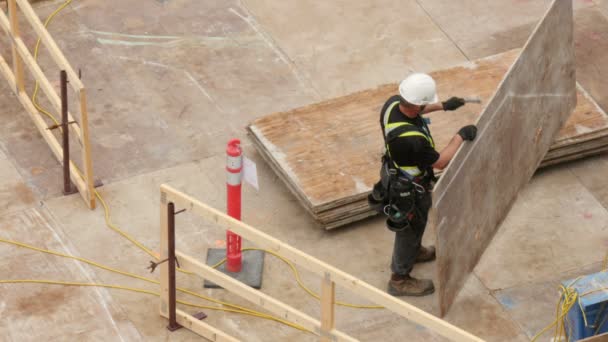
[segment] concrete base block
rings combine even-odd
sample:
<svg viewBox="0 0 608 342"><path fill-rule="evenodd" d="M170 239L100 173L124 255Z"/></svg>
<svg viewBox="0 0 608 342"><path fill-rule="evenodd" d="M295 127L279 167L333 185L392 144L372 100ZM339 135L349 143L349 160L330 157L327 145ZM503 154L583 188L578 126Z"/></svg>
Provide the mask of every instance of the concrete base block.
<svg viewBox="0 0 608 342"><path fill-rule="evenodd" d="M263 274L264 258L265 253L263 251L255 250L245 251L242 254L242 270L238 273L233 273L226 270L224 263L216 269L230 276L238 280L247 285L257 289L261 288ZM217 249L213 248L208 250L206 265L213 266L226 257L226 249ZM221 287L209 281L205 280L204 285L205 288L219 288Z"/></svg>

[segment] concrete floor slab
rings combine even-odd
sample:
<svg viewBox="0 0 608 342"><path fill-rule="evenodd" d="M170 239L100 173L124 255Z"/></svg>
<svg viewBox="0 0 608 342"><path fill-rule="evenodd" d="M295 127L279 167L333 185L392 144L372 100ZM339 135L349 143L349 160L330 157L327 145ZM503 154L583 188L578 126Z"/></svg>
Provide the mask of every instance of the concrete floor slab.
<svg viewBox="0 0 608 342"><path fill-rule="evenodd" d="M555 314L556 304L560 297L560 292L559 287L562 281L574 278L583 275L595 273L601 270L601 263L597 263L579 267L559 274L555 274L553 279L544 282L523 284L515 287L498 290L491 293L501 304L509 315L522 329L528 339L532 339L536 335L544 328L555 320ZM540 336L539 341L553 341L553 337L555 328Z"/></svg>
<svg viewBox="0 0 608 342"><path fill-rule="evenodd" d="M31 190L42 198L51 195L57 196L61 194L62 188L61 182L62 178L61 167L46 144L16 98L8 87L7 83L3 81L0 84L0 92L5 95L0 98L0 103L3 109L0 113L0 119L2 123L0 127L0 143L8 163L12 165L27 185L31 187Z"/></svg>
<svg viewBox="0 0 608 342"><path fill-rule="evenodd" d="M247 23L237 15L234 2L209 2L196 6L174 3L165 7L155 4L145 8L146 18L161 16L162 30L150 31L142 27L157 27L149 22L129 25L137 20L125 20L120 14L131 13L131 18L140 18L143 12L134 10L135 1L111 5L117 15L99 20L99 10L111 4L106 1L88 1L67 8L50 24L49 29L74 67L83 69L83 80L88 89L92 147L94 158L94 168L99 179L109 182L183 162L201 159L222 152L228 139L234 137L245 139L245 125L255 118L269 112L283 110L308 103L312 98L299 83L291 67L277 57L277 52ZM58 195L59 190L51 186L59 174L59 167L25 116L7 117L2 137L20 170L45 170L29 175L31 181L46 198ZM51 80L56 80L48 57L43 48L39 59ZM17 111L21 107L13 97L5 97L1 102L9 102ZM25 35L31 44L36 40L31 33ZM203 20L195 16L202 12L206 13ZM50 7L45 7L42 12L50 11ZM116 25L125 22L126 28Z"/></svg>
<svg viewBox="0 0 608 342"><path fill-rule="evenodd" d="M259 193L246 185L243 197L243 220L262 230L350 273L382 289L386 286L393 234L384 228L383 220L372 219L357 224L350 228L327 232L317 227L265 164L258 163L261 189ZM153 250L158 249L158 215L153 213L157 211L158 187L162 182L166 182L220 209L224 209L224 184L216 179L224 179L223 157L213 157L198 162L135 177L103 187L101 192L112 210L112 221ZM66 221L64 230L79 247L79 252L84 256L123 269L140 274L151 258L105 227L101 212L83 212L77 208L83 205L76 196L50 200L45 203L59 220ZM338 328L362 338L414 335L433 340L438 339L433 333L384 310L359 310L338 307ZM286 266L273 257L267 256L262 290L312 315L319 315L318 303L303 293L296 285ZM186 213L177 217L177 247L185 252L204 260L207 247L221 247L225 240L224 232ZM485 292L474 284L471 288L467 285L464 310L472 310L470 305L480 298L484 303L483 315L470 313L463 315L456 313L447 319L466 329L476 329L482 319L489 325L505 320L501 306L490 301ZM126 313L146 338L158 338L158 326L144 325L144 321L153 320L156 312L150 312L150 307L155 305L153 299L133 301L133 294L113 293L114 298L124 305ZM266 323L237 316L211 313L210 321L238 336L234 329L235 322L258 332L265 331ZM436 298L431 297L404 299L428 311L437 313ZM511 325L500 323L501 329L480 331L491 339L498 336L518 336ZM290 340L307 340L310 336L299 334L285 328L271 324L273 330L283 337L289 336ZM303 282L314 291L319 291L319 277L300 269ZM434 264L417 265L413 275L421 277L433 277ZM337 289L338 300L363 304L368 303L342 289ZM99 270L98 277L106 282L131 282L123 277ZM182 277L179 283L198 291L201 285L200 280ZM219 294L220 299L235 300L235 296ZM260 157L253 152L248 156L260 163ZM433 234L426 234L425 244L430 243L429 238ZM98 244L106 245L105 249L94 248ZM203 292L216 295L211 289ZM82 230L84 223L89 228Z"/></svg>
<svg viewBox="0 0 608 342"><path fill-rule="evenodd" d="M413 0L401 1L390 0L374 1L339 1L325 2L296 0L276 2L256 0L245 0L243 6L249 9L261 27L287 56L317 92L320 99L327 99L389 82L396 82L413 70L426 71L448 67L466 60L463 55Z"/></svg>
<svg viewBox="0 0 608 342"><path fill-rule="evenodd" d="M2 150L3 146L0 146L0 216L12 212L13 212L33 206L38 197L24 181L18 172L7 157Z"/></svg>
<svg viewBox="0 0 608 342"><path fill-rule="evenodd" d="M470 60L492 55L516 48L522 47L538 22L538 18L542 17L551 2L550 0L534 1L511 0L507 1L494 1L481 3L473 0L460 0L447 2L439 0L419 0L420 5L436 23ZM575 9L589 7L594 5L593 0L573 0Z"/></svg>
<svg viewBox="0 0 608 342"><path fill-rule="evenodd" d="M192 163L142 176L136 177L104 187L101 192L112 210L113 222L147 246L156 251L158 247L159 232L158 225L158 196L160 183L167 182L180 186L191 192L195 192L215 206L223 207L222 189L226 186L221 182L214 181L205 170L214 166L223 175L223 158L213 158L204 165ZM78 215L72 212L82 205L77 197L72 197L49 201L48 205L59 219L71 218L65 229L80 246L82 255L101 261L107 264L140 274L146 274L145 267L152 258L133 246L114 232L106 228L100 212L84 212ZM176 243L180 250L204 260L207 247L215 247L225 239L225 233L190 215L182 214L177 218L178 232ZM157 340L165 337L164 323L150 324L160 320L157 310L158 300L154 298L142 300L128 293L115 293L116 299L123 302L128 316L147 339ZM264 340L251 335L251 331L276 331L279 339L291 339L301 335L293 330L260 320L250 321L243 317L230 314L208 313L213 324L243 339ZM184 278L179 279L179 284L201 292L216 295L221 299L228 299L243 305L247 303L232 296L223 294L223 290L201 290L201 279L188 279ZM268 284L273 284L272 269L280 268L284 273L287 269L275 260L268 260L264 280L264 289L268 290ZM129 282L121 276L101 271L99 275L104 281ZM194 338L193 334L180 331L176 338ZM103 249L95 248L98 243L108 247ZM88 222L86 231L81 228L84 222ZM308 280L309 275L303 274L304 281ZM250 212L244 209L244 218ZM301 210L294 203L294 209Z"/></svg>
<svg viewBox="0 0 608 342"><path fill-rule="evenodd" d="M606 177L608 170L608 154L604 154L589 158L577 163L570 165L569 168L576 177L596 199L603 207L608 209L608 182L606 182Z"/></svg>
<svg viewBox="0 0 608 342"><path fill-rule="evenodd" d="M455 43L464 53L467 58L471 60L495 54L523 46L538 21L542 16L551 2L550 0L534 1L494 1L481 4L477 1L471 0L463 0L446 2L438 0L421 0L420 5L438 25Z"/></svg>
<svg viewBox="0 0 608 342"><path fill-rule="evenodd" d="M603 252L608 244L606 232L608 231L608 212L569 170L567 166L559 166L538 172L527 187L523 190L475 269L475 273L490 290L512 287L524 283L545 281L560 273L583 265L602 260L604 256Z"/></svg>
<svg viewBox="0 0 608 342"><path fill-rule="evenodd" d="M595 1L600 8L607 13L608 13L608 0L595 0Z"/></svg>
<svg viewBox="0 0 608 342"><path fill-rule="evenodd" d="M471 327L469 331L487 341L527 341L525 335L521 333L518 325L514 323L508 313L473 273L466 282L458 298L453 305L453 309L444 317L455 325Z"/></svg>
<svg viewBox="0 0 608 342"><path fill-rule="evenodd" d="M123 340L136 341L141 340L141 336L106 289L33 284L1 284L0 314L3 318L0 322L1 339L11 341L34 341L38 340L57 341L69 339L76 340ZM88 266L71 260L37 252L5 243L0 243L2 280L13 280L20 279L82 282L87 283L98 283L98 279ZM61 230L60 226L44 208L30 208L0 217L0 237L9 240L15 240L42 248L55 250L64 253L73 253L75 249L70 240Z"/></svg>

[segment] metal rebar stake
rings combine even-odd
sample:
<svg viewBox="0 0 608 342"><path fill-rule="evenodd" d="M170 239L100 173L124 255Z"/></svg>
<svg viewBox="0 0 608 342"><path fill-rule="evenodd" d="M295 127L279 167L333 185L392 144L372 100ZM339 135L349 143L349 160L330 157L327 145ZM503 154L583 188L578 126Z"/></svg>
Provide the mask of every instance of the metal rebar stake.
<svg viewBox="0 0 608 342"><path fill-rule="evenodd" d="M72 194L74 193L71 182L70 175L69 134L68 107L67 82L67 74L65 70L61 70L60 73L61 101L61 125L62 137L63 159L63 175L64 189L63 191L64 195Z"/></svg>
<svg viewBox="0 0 608 342"><path fill-rule="evenodd" d="M174 331L182 327L177 323L176 316L176 280L175 235L175 206L173 202L169 202L167 206L168 214L168 272L169 284L168 288L169 302L169 324L166 328L171 331Z"/></svg>

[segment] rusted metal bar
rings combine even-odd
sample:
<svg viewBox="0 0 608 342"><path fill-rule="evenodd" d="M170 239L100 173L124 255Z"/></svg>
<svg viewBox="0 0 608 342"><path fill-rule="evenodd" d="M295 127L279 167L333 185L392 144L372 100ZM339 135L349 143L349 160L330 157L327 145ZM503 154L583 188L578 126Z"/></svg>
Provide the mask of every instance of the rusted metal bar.
<svg viewBox="0 0 608 342"><path fill-rule="evenodd" d="M66 70L61 70L60 73L61 101L61 125L62 137L63 159L63 169L64 195L66 195L74 193L71 185L70 172L69 128L68 126L70 123L68 119L67 77Z"/></svg>
<svg viewBox="0 0 608 342"><path fill-rule="evenodd" d="M168 261L168 271L169 285L168 290L169 294L169 324L166 328L171 331L174 331L182 327L177 323L176 316L176 268L175 245L175 206L173 202L169 202L167 206L168 214Z"/></svg>

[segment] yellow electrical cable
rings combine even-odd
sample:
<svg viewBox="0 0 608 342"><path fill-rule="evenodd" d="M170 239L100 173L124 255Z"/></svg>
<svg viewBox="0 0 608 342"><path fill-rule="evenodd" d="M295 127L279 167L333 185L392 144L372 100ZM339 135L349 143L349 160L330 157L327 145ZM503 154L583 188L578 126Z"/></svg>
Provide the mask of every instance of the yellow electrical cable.
<svg viewBox="0 0 608 342"><path fill-rule="evenodd" d="M100 201L104 209L106 225L130 241L149 255L158 260L159 257L153 252L128 234L112 223L110 210L100 193L96 190L94 190L96 196ZM263 251L280 259L290 267L294 275L299 286L311 296L317 299L321 297L305 286L301 279L296 267L291 261L280 255L272 251L258 248L243 248L242 251L255 250ZM368 305L359 305L336 301L336 305L353 308L366 309L384 309L384 306ZM217 268L227 260L224 258L211 267ZM183 273L190 274L194 274L194 273L177 268ZM76 168L79 173L81 171Z"/></svg>
<svg viewBox="0 0 608 342"><path fill-rule="evenodd" d="M239 308L234 310L200 305L180 301L176 302L186 305L213 310L218 310L246 314L262 318L274 320L303 331L309 331L302 327L287 321L232 304L216 300L185 289L177 289L180 291L194 296L230 307ZM577 298L576 293L569 291L570 287L563 289L563 300L558 301L555 320L533 337L532 342L555 325L557 335L559 330L560 338L564 328L562 321L566 314L577 301L580 307L580 298ZM108 267L83 258L45 250L17 242L0 239L0 241L14 244L23 247L59 256L75 259L109 271L158 284L158 281ZM104 208L104 214L106 225L158 261L158 256L153 252L128 234L112 223L110 210L100 193L94 190L96 196ZM156 292L113 285L80 283L37 280L18 280L12 281L0 280L0 283L18 282L23 283L40 283L75 286L96 286L127 290L159 296ZM278 258L288 265L291 269L299 286L311 296L319 300L320 296L304 285L294 264L282 256L272 251L256 248L244 248L243 251L252 250L261 250ZM36 81L32 99L34 106L41 112L53 120L55 124L60 124L53 115L39 106L36 99L39 88L38 80ZM380 306L351 304L337 301L336 305L354 308L369 309L384 309ZM74 0L67 0L46 19L44 25L45 29L56 15ZM38 37L33 58L37 59L41 38ZM608 271L608 252L604 261L604 271ZM217 268L227 260L223 259L212 267ZM194 273L177 268L179 271L188 274ZM584 322L587 326L586 318L583 311ZM77 172L82 175L81 171L76 167ZM561 301L561 315L559 314Z"/></svg>
<svg viewBox="0 0 608 342"><path fill-rule="evenodd" d="M532 338L531 342L534 342L541 336L554 326L556 327L554 336L554 340L560 340L563 335L565 335L565 325L564 319L571 308L576 304L580 305L580 297L572 287L576 282L582 278L580 276L575 279L567 286L560 285L561 293L556 309L556 318ZM581 306L582 313L585 322L585 326L587 326L586 316Z"/></svg>
<svg viewBox="0 0 608 342"><path fill-rule="evenodd" d="M71 259L86 263L92 266L96 267L115 273L134 278L151 283L158 284L160 283L156 280L140 276L135 274L120 270L95 262L91 260L54 251L36 247L31 245L15 241L0 238L0 242L52 255ZM244 313L247 312L252 314L255 316L276 321L303 331L308 331L308 330L298 325L279 318L250 309L244 307L214 299L183 288L177 288L178 291L194 296L198 298L213 302L224 306L231 307Z"/></svg>
<svg viewBox="0 0 608 342"><path fill-rule="evenodd" d="M299 286L306 292L311 296L317 299L320 299L320 296L305 286L301 279L298 271L294 264L289 260L282 256L272 251L264 249L256 248L243 248L242 251L255 250L263 251L272 255L276 257L281 260L290 267L292 271ZM354 308L367 309L384 309L384 306L364 305L358 305L336 301L335 304L341 306ZM225 262L226 262L226 257L211 267L216 268Z"/></svg>
<svg viewBox="0 0 608 342"><path fill-rule="evenodd" d="M115 225L111 220L111 213L109 207L99 192L94 188L95 196L98 198L104 209L104 218L107 226L128 240L156 260L160 257L127 233ZM300 330L308 331L306 329L287 321L249 309L203 296L185 289L179 289L179 291L207 300L231 307L235 307L244 312L248 312L252 315L277 321ZM311 296L319 300L320 296L304 285L294 264L287 259L272 251L255 248L245 248L244 251L249 250L262 250L280 259L290 267L294 275L299 286ZM136 278L142 280L158 283L157 281L126 272L113 269L83 258L71 256L56 252L46 251L51 254L75 259L106 270ZM42 108L37 102L37 96L39 88L39 84L36 80L35 88L32 96L32 101L37 110L49 117L55 124L59 124L58 120L49 112ZM59 7L45 20L44 27L46 28L56 15L69 5L74 0L68 0ZM383 309L383 306L358 305L336 301L336 305L354 308L369 309ZM36 44L33 58L37 61L41 39L39 36ZM176 268L181 272L190 275L195 273ZM35 250L44 251L35 247L22 245L22 247L30 248ZM84 176L79 168L75 167L76 171L82 176ZM215 267L221 265L225 260L218 263ZM5 243L9 240L3 240Z"/></svg>
<svg viewBox="0 0 608 342"><path fill-rule="evenodd" d="M143 289L110 284L92 283L72 282L51 280L33 279L16 279L12 280L0 280L0 284L20 284L24 283L37 284L60 285L65 286L96 287L100 287L114 289L124 290L156 296L160 296L160 294L156 292ZM177 303L193 307L212 310L236 313L253 316L257 316L261 318L266 318L264 314L259 314L233 309L229 309L218 307L203 305L180 300L176 300ZM313 332L295 324L291 324L291 326L299 330L312 333Z"/></svg>
<svg viewBox="0 0 608 342"><path fill-rule="evenodd" d="M98 198L104 209L104 214L106 225L113 230L134 244L149 255L158 261L159 256L157 255L149 249L112 223L109 208L101 195L95 188L94 190L95 194L97 198Z"/></svg>
<svg viewBox="0 0 608 342"><path fill-rule="evenodd" d="M562 303L561 299L561 295L560 294L560 298L557 303L556 307L556 311L555 316L557 321L557 317L559 317L560 308L560 304ZM555 322L558 323L555 325L556 329L555 330L554 336L557 336L560 331L560 327L559 323ZM538 334L538 336L542 335L542 332ZM563 288L564 287L560 285L560 287L561 287Z"/></svg>
<svg viewBox="0 0 608 342"><path fill-rule="evenodd" d="M34 91L32 97L32 101L36 109L40 112L46 115L54 121L58 125L59 123L52 114L44 109L38 104L36 99L39 88L39 83L36 79ZM74 0L68 0L59 7L45 20L44 27L46 28L53 18L68 5ZM38 55L39 51L39 47L41 42L41 37L38 37L34 53L34 59L37 60Z"/></svg>
<svg viewBox="0 0 608 342"><path fill-rule="evenodd" d="M109 209L102 197L95 189L94 191L96 196L100 201L104 208L106 224L112 229L133 243L152 257L158 260L158 256L133 238L125 232L121 230L112 223L109 213ZM37 110L49 117L56 125L59 125L58 120L49 112L40 106L37 102L37 95L39 88L39 82L36 80L34 91L32 97L32 101ZM67 0L50 15L47 18L44 23L44 27L47 28L49 24L55 16L74 0ZM38 37L34 53L34 59L37 60L41 41L41 37ZM77 172L79 173L81 177L83 176L82 172L76 167Z"/></svg>

